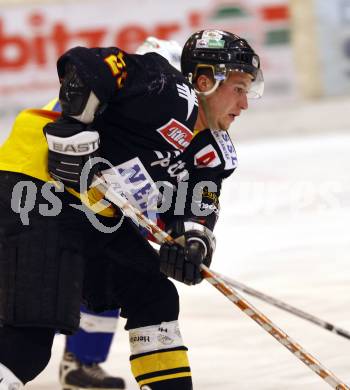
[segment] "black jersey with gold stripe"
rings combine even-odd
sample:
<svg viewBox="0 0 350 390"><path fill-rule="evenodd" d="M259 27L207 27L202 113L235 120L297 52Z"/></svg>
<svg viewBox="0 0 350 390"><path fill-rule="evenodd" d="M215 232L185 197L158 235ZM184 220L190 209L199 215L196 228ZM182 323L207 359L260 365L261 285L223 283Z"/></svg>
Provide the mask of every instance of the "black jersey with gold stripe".
<svg viewBox="0 0 350 390"><path fill-rule="evenodd" d="M101 140L100 152L102 157L106 158L113 166L133 158L138 157L147 162L155 150L163 152L175 150L183 151L192 139L194 127L198 112L198 103L195 91L192 86L180 72L170 65L168 61L156 53L149 53L144 55L128 54L116 48L98 48L90 49L79 47L70 50L58 60L58 71L61 78L64 74L67 63L73 64L79 76L88 87L95 93L101 104L101 108L91 127L99 132Z"/></svg>
<svg viewBox="0 0 350 390"><path fill-rule="evenodd" d="M230 175L236 167L237 157L233 146L227 132L206 130L199 133L194 137L194 126L198 112L198 104L195 92L187 80L162 57L154 53L143 55L133 55L123 52L116 48L98 49L75 48L67 52L58 62L59 76L67 61L73 62L82 78L87 82L100 100L102 109L91 126L101 134L100 155L110 162L110 169L104 170L105 174L114 175L129 200L142 211L153 204L148 199L153 198L156 205L159 195L155 182L168 182L176 191L178 184L187 181L189 185L189 194L198 181L213 181L218 189L216 197L208 190L204 206L218 212L218 200L222 179ZM60 114L49 110L60 110L55 101L41 110L26 110L17 117L9 138L0 149L0 170L19 172L46 181L51 179L47 170L47 144L42 129L50 121L57 119ZM93 194L93 198L100 199L99 194Z"/></svg>

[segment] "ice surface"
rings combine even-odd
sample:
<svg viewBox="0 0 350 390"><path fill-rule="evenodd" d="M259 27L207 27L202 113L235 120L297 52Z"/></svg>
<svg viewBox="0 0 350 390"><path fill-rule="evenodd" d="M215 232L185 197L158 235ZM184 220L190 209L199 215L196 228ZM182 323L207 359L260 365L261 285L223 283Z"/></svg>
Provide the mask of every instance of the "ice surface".
<svg viewBox="0 0 350 390"><path fill-rule="evenodd" d="M350 212L350 137L347 112L350 102L349 98L311 103L302 103L296 106L272 110L252 111L235 122L233 136L239 159L239 168L224 184L221 199L222 209L216 232L218 244L212 268L233 278L342 327L350 331L350 238L349 234ZM200 286L191 288L178 284L181 300L181 328L185 342L188 347L196 390L252 390L321 390L330 388L327 384L207 283L203 282ZM350 341L320 328L313 324L247 296L250 301L340 378L350 384ZM122 319L108 361L103 365L112 373L125 376L129 390L138 390L130 372L128 360L129 350L127 333L122 328L125 323ZM64 345L64 336L56 336L51 360L45 371L31 384L26 387L30 390L58 390L58 367ZM0 143L4 140L12 118L1 117Z"/></svg>
<svg viewBox="0 0 350 390"><path fill-rule="evenodd" d="M350 212L350 135L345 132L255 141L240 141L236 146L239 157L239 170L223 184L221 217L216 229L218 244L212 268L346 329L350 329L350 238L349 234ZM331 388L327 384L209 285L204 282L196 287L179 286L181 301L181 326L184 340L189 350L195 390L251 390L319 390ZM249 300L299 343L342 379L350 384L350 341L331 333L292 315L247 296ZM108 360L105 366L111 373L125 376L129 390L138 389L129 370L127 333L123 330L124 320L122 320ZM58 366L63 347L64 336L56 336L52 359L46 370L27 388L31 390L58 389Z"/></svg>

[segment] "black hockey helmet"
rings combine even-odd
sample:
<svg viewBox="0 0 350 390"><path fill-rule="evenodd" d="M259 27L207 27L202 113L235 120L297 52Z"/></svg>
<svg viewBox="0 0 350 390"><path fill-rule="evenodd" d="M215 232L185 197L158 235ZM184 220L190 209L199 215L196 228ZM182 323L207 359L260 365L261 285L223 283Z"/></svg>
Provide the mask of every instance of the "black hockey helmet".
<svg viewBox="0 0 350 390"><path fill-rule="evenodd" d="M259 56L253 50L246 40L232 33L220 30L207 29L199 31L191 35L185 44L182 52L181 61L181 66L182 72L192 83L196 78L198 69L203 68L211 68L216 81L224 81L230 71L237 71L247 73L251 75L253 79L252 87L249 92L249 97L261 97L264 89L264 83L261 69Z"/></svg>

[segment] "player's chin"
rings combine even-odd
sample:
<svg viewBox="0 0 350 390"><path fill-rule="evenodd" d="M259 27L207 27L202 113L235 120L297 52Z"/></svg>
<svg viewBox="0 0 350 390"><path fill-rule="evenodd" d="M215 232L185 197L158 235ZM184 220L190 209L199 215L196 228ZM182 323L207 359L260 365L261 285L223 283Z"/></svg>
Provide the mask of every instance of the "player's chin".
<svg viewBox="0 0 350 390"><path fill-rule="evenodd" d="M235 121L238 115L233 114L229 114L228 116L230 121L230 124Z"/></svg>
<svg viewBox="0 0 350 390"><path fill-rule="evenodd" d="M231 124L235 121L236 117L236 115L230 114L226 116L225 121L222 122L224 122L222 127L224 131L225 130L228 130Z"/></svg>

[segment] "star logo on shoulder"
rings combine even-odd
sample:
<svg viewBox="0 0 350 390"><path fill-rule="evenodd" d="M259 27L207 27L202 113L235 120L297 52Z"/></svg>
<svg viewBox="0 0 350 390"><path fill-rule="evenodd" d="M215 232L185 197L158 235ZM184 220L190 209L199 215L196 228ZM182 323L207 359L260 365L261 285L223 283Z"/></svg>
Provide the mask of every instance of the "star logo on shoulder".
<svg viewBox="0 0 350 390"><path fill-rule="evenodd" d="M195 105L196 106L198 107L198 102L196 94L194 90L195 89L190 89L189 86L184 83L181 85L182 84L177 84L177 89L180 97L181 97L187 100L188 106L188 110L186 120L188 120L192 113Z"/></svg>

